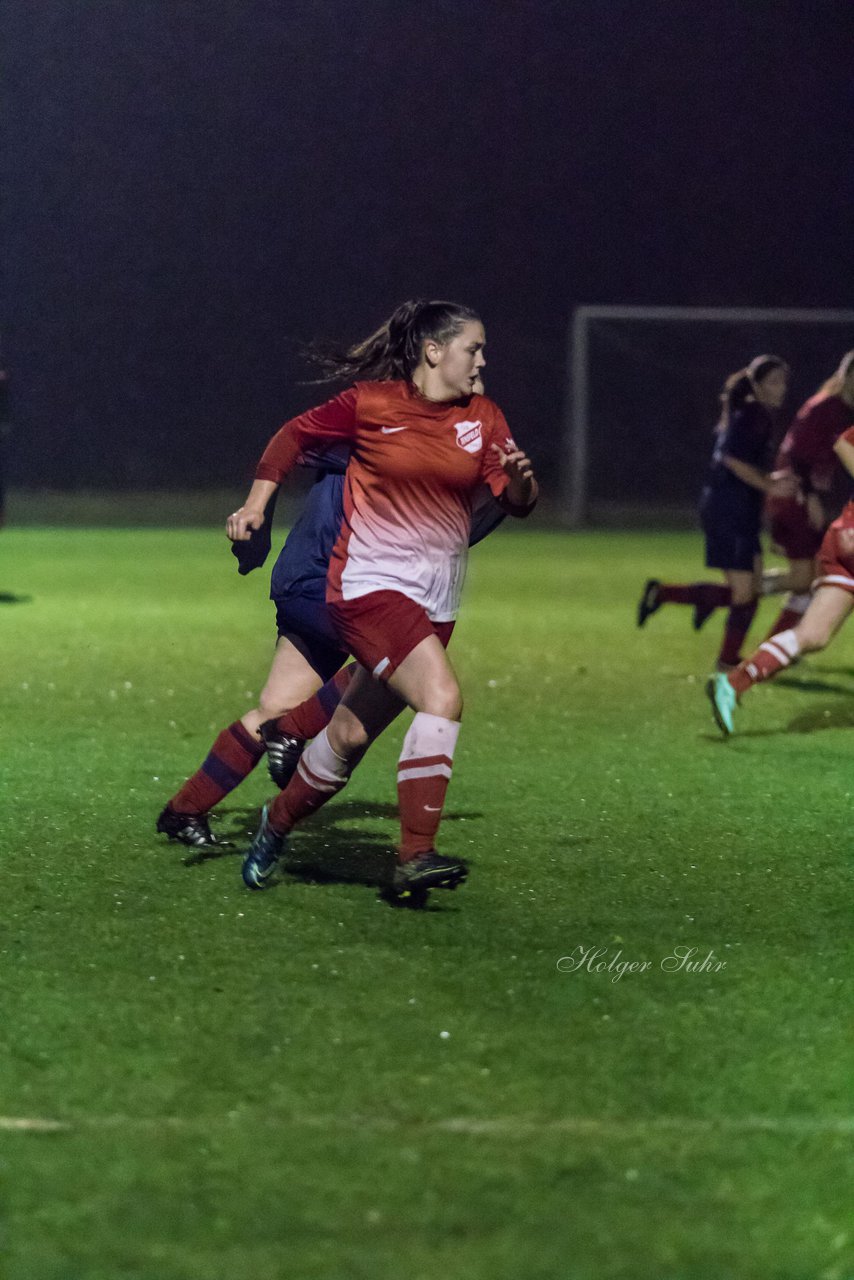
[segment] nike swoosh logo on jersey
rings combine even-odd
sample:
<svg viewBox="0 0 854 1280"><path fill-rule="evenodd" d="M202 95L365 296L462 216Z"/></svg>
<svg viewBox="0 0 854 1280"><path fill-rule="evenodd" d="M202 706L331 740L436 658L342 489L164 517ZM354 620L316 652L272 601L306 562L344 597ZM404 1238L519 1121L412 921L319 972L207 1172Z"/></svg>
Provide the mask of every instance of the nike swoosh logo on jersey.
<svg viewBox="0 0 854 1280"><path fill-rule="evenodd" d="M399 432L408 428L406 426L394 427L391 428L383 426L380 431L384 434L391 434Z"/></svg>

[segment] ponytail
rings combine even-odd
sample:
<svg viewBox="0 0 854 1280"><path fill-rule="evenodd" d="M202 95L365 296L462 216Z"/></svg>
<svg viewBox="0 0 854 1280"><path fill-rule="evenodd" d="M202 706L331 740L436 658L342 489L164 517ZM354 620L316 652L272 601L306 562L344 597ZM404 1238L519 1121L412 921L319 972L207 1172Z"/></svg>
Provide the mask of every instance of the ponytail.
<svg viewBox="0 0 854 1280"><path fill-rule="evenodd" d="M717 429L721 430L726 426L732 413L742 408L755 399L756 384L762 381L773 369L782 368L788 372L788 365L780 357L773 355L761 355L753 359L749 365L733 373L726 379L720 395L721 407L721 415Z"/></svg>
<svg viewBox="0 0 854 1280"><path fill-rule="evenodd" d="M847 380L854 369L854 349L844 355L837 369L832 376L821 385L817 394L828 396L839 396Z"/></svg>
<svg viewBox="0 0 854 1280"><path fill-rule="evenodd" d="M363 340L346 348L313 344L303 349L303 355L322 370L317 382L363 379L367 380L410 379L422 356L424 342L430 340L443 344L451 340L467 323L479 321L479 316L469 308L455 303L443 301L411 300L400 304L380 327Z"/></svg>

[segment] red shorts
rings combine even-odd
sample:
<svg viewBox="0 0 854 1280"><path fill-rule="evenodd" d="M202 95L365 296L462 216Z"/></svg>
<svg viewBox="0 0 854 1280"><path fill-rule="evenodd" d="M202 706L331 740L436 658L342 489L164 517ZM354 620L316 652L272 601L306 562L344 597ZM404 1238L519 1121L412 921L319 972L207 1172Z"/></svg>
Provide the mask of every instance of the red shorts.
<svg viewBox="0 0 854 1280"><path fill-rule="evenodd" d="M400 592L382 589L353 600L338 600L328 604L330 616L343 648L376 677L386 681L419 643L430 635L436 635L446 649L454 628L454 622L432 622L422 607Z"/></svg>
<svg viewBox="0 0 854 1280"><path fill-rule="evenodd" d="M839 518L831 524L822 542L819 554L819 567L820 575L813 586L836 586L854 592L854 502L848 504Z"/></svg>
<svg viewBox="0 0 854 1280"><path fill-rule="evenodd" d="M814 559L822 543L823 531L815 529L809 522L806 503L798 501L794 498L770 498L767 503L767 513L770 523L770 531L773 542L789 560Z"/></svg>

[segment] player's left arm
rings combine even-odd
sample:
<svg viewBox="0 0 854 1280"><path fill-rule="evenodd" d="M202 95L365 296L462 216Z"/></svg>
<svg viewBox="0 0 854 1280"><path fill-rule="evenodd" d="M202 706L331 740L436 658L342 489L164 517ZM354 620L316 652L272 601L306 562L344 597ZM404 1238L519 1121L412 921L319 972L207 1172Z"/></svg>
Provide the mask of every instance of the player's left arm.
<svg viewBox="0 0 854 1280"><path fill-rule="evenodd" d="M526 517L535 506L538 496L538 487L530 459L516 444L500 411L496 410L496 421L488 437L483 459L482 475L500 505L508 514L518 517Z"/></svg>
<svg viewBox="0 0 854 1280"><path fill-rule="evenodd" d="M850 428L837 439L833 446L835 452L841 463L852 477L854 477L854 428Z"/></svg>

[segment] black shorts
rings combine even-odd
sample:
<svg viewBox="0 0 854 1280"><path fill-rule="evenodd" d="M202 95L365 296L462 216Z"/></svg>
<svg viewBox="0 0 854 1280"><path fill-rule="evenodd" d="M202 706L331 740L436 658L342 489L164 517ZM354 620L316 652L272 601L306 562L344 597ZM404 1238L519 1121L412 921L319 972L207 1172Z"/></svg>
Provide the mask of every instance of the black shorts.
<svg viewBox="0 0 854 1280"><path fill-rule="evenodd" d="M275 598L278 635L287 639L297 649L325 683L345 664L349 655L341 647L339 639L333 627L325 601L308 599L304 597Z"/></svg>

